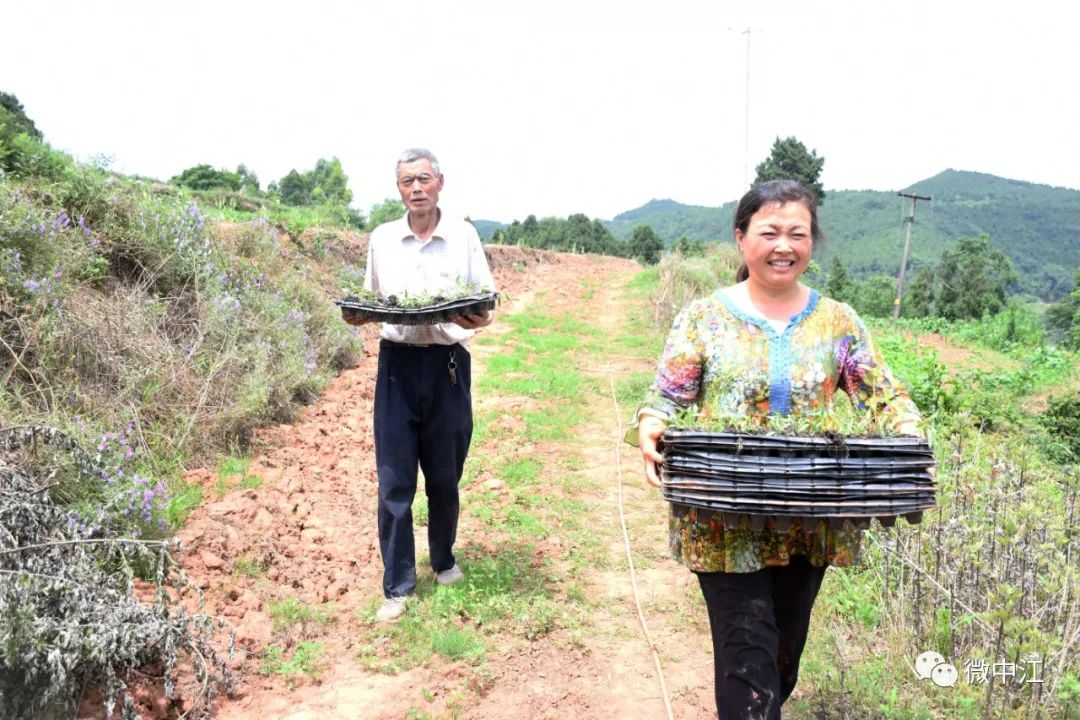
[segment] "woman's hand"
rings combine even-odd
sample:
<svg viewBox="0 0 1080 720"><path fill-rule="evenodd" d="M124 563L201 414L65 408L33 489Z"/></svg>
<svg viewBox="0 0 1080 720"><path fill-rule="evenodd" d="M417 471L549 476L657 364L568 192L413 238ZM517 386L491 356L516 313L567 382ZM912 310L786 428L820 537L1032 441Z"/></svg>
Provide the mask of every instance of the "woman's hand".
<svg viewBox="0 0 1080 720"><path fill-rule="evenodd" d="M645 467L646 482L651 486L658 488L662 486L659 475L659 465L664 459L657 449L657 442L666 429L667 423L663 420L657 417L649 415L642 415L639 422L639 443Z"/></svg>
<svg viewBox="0 0 1080 720"><path fill-rule="evenodd" d="M921 436L916 420L908 419L899 423L894 426L894 434L902 436L913 436L917 437Z"/></svg>

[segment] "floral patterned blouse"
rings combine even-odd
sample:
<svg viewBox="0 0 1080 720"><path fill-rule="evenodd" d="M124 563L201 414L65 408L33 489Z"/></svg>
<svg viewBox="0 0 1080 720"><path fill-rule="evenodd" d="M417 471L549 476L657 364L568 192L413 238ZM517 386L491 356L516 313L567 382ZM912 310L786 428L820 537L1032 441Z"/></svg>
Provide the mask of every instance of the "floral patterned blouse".
<svg viewBox="0 0 1080 720"><path fill-rule="evenodd" d="M642 407L669 417L694 404L703 418L733 417L764 420L768 414L791 414L802 418L832 413L835 391L843 390L857 409L869 412L880 422L919 421L918 410L884 363L861 319L850 306L825 298L811 289L808 304L780 334L765 320L745 314L722 289L689 305L678 315L668 336L655 381ZM792 555L803 555L816 567L827 563L843 567L856 563L864 522L734 515L671 503L670 542L674 557L695 572L752 572L767 566L788 564Z"/></svg>

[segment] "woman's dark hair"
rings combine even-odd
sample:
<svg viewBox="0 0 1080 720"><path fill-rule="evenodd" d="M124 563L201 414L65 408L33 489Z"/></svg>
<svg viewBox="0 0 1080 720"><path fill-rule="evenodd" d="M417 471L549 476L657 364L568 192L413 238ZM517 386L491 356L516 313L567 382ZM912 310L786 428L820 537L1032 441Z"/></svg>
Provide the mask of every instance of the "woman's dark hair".
<svg viewBox="0 0 1080 720"><path fill-rule="evenodd" d="M819 225L817 216L818 200L816 193L798 181L787 179L779 179L762 182L752 187L741 199L734 215L733 229L746 233L751 219L763 206L773 204L784 204L790 202L802 203L809 211L811 216L811 236L814 243L819 243L824 237ZM743 262L736 275L736 282L741 282L747 279L749 275L748 266Z"/></svg>

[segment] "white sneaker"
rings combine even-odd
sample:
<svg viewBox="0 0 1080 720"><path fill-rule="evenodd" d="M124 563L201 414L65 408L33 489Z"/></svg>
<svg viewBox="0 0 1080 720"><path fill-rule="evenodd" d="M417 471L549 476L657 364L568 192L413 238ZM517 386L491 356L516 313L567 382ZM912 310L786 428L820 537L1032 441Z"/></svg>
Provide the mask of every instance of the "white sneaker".
<svg viewBox="0 0 1080 720"><path fill-rule="evenodd" d="M383 604L376 612L376 619L381 622L388 623L393 623L398 621L405 612L408 600L408 596L393 597L386 598Z"/></svg>
<svg viewBox="0 0 1080 720"><path fill-rule="evenodd" d="M460 567L456 563L449 569L436 573L436 580L439 585L450 585L462 580L466 577Z"/></svg>

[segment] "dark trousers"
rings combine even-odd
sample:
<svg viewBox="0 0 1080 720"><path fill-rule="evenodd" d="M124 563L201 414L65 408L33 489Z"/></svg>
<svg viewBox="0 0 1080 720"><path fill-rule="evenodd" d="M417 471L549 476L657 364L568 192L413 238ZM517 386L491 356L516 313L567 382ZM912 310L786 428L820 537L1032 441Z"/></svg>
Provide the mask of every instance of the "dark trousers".
<svg viewBox="0 0 1080 720"><path fill-rule="evenodd" d="M378 529L384 569L383 587L386 598L412 594L416 586L415 552L411 509L416 490L418 465L423 472L428 503L428 539L432 568L438 573L455 565L453 552L459 511L458 485L472 436L471 381L471 358L462 346L408 346L381 341L374 404L374 432L378 485ZM451 362L456 366L456 384L449 370Z"/></svg>
<svg viewBox="0 0 1080 720"><path fill-rule="evenodd" d="M812 608L827 568L812 566L803 556L793 556L789 566L768 567L751 573L697 573L708 610L713 644L715 675L715 696L719 720L781 720L781 704L786 701L796 685L800 659L807 637Z"/></svg>

